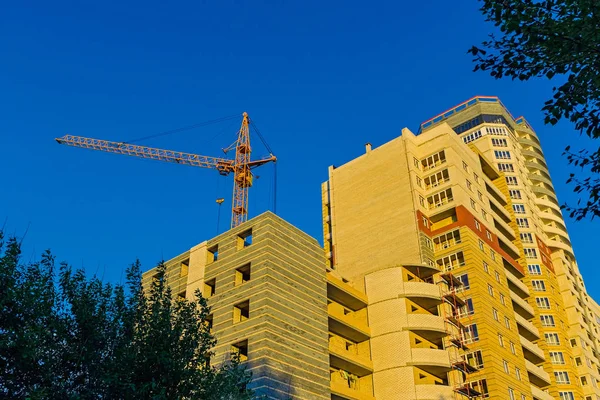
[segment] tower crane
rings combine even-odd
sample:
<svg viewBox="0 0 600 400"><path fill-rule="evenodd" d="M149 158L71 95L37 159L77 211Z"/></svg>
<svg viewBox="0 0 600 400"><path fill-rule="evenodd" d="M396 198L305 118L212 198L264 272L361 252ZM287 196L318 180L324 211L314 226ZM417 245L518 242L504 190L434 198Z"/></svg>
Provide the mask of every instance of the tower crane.
<svg viewBox="0 0 600 400"><path fill-rule="evenodd" d="M136 145L130 143L110 141L71 135L67 135L55 139L59 144L145 158L199 167L216 169L220 174L226 176L232 173L234 182L233 189L231 228L236 227L247 220L248 212L248 199L249 189L253 183L252 169L270 162L276 162L277 158L273 154L256 160L251 160L251 151L249 129L250 120L248 114L244 112L240 129L235 142L227 148L223 149L225 153L235 148L235 159L213 157Z"/></svg>

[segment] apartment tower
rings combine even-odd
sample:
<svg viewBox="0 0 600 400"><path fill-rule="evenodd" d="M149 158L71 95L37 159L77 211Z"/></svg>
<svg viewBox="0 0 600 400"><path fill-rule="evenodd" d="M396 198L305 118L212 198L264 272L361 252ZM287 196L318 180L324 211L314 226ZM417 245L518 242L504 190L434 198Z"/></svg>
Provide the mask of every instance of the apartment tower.
<svg viewBox="0 0 600 400"><path fill-rule="evenodd" d="M458 398L600 400L598 347L599 307L586 293L538 137L524 118L513 118L497 97L479 97L469 100L423 123L417 134L403 128L401 136L375 149L367 143L365 154L339 167L329 167L329 180L322 185L325 248L328 272L339 276L366 296L375 399L450 399Z"/></svg>

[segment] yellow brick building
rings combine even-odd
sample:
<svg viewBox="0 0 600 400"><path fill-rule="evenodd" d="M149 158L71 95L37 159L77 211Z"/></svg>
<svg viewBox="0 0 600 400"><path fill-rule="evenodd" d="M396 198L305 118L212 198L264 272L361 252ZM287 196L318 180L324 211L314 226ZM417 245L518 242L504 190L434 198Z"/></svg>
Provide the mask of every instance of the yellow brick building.
<svg viewBox="0 0 600 400"><path fill-rule="evenodd" d="M367 143L365 153L339 167L330 167L328 180L322 185L324 245L273 214L267 212L168 261L168 281L176 296L189 297L199 288L212 308L211 324L217 342L213 364L224 363L232 352L239 353L253 375L252 388L269 399L391 400L507 399L512 400L600 400L600 372L599 349L600 307L586 293L539 141L534 131L523 118L513 118L497 97L475 97L422 124L417 135L404 128L401 136L376 148ZM155 271L144 273L144 285L150 283Z"/></svg>
<svg viewBox="0 0 600 400"><path fill-rule="evenodd" d="M600 307L586 294L537 135L522 117L515 119L496 97L475 97L423 123L417 135L404 128L401 136L375 149L367 143L365 154L341 166L329 168L329 180L322 185L325 248L328 270L336 273L366 295L373 370L373 393L376 399L423 399L458 398L599 400L598 324Z"/></svg>

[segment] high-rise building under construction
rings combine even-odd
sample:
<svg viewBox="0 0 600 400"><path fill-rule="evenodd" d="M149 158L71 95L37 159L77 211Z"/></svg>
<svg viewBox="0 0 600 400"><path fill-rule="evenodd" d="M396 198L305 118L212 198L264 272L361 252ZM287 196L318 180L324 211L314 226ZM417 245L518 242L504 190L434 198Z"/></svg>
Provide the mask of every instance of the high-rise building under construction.
<svg viewBox="0 0 600 400"><path fill-rule="evenodd" d="M329 178L322 186L324 253L316 241L268 212L169 261L171 284L184 297L200 287L214 309L213 330L217 339L215 363L232 350L241 354L254 374L253 388L270 398L383 400L394 399L430 400L480 398L520 400L598 400L600 308L586 293L539 141L524 118L514 118L496 97L475 97L422 124L417 135L404 128L401 136L374 149L368 143L365 154L341 166L329 168Z"/></svg>

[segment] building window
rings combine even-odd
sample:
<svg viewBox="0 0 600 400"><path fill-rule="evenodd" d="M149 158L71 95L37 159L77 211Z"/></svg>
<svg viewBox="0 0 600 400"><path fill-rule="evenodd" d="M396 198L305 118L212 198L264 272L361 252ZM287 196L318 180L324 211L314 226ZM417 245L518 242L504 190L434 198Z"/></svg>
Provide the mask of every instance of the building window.
<svg viewBox="0 0 600 400"><path fill-rule="evenodd" d="M525 211L525 206L522 204L513 204L513 209L516 214L523 214L527 211Z"/></svg>
<svg viewBox="0 0 600 400"><path fill-rule="evenodd" d="M474 313L474 309L473 302L471 298L464 299L465 305L460 308L459 312L459 316L462 317L475 314Z"/></svg>
<svg viewBox="0 0 600 400"><path fill-rule="evenodd" d="M475 131L462 137L463 142L466 144L467 144L481 137L482 137L482 131L480 130L476 130L478 131Z"/></svg>
<svg viewBox="0 0 600 400"><path fill-rule="evenodd" d="M540 275L542 274L540 265L538 264L528 264L528 270L530 275Z"/></svg>
<svg viewBox="0 0 600 400"><path fill-rule="evenodd" d="M518 199L518 200L522 199L521 191L516 189L513 189L509 190L509 195L511 198L512 199Z"/></svg>
<svg viewBox="0 0 600 400"><path fill-rule="evenodd" d="M421 165L418 159L414 157L413 158L413 162L414 166L418 168L419 169L420 169L420 165Z"/></svg>
<svg viewBox="0 0 600 400"><path fill-rule="evenodd" d="M503 138L502 139L498 138L492 138L492 145L495 147L507 147L507 140Z"/></svg>
<svg viewBox="0 0 600 400"><path fill-rule="evenodd" d="M542 326L547 327L555 327L555 323L554 318L552 315L540 315L540 318Z"/></svg>
<svg viewBox="0 0 600 400"><path fill-rule="evenodd" d="M477 210L476 206L476 202L472 199L470 199L470 204L472 209Z"/></svg>
<svg viewBox="0 0 600 400"><path fill-rule="evenodd" d="M466 184L467 188L471 191L473 191L472 187L472 183L468 180L466 180Z"/></svg>
<svg viewBox="0 0 600 400"><path fill-rule="evenodd" d="M427 197L428 208L433 209L438 208L448 203L453 200L452 190L450 188L434 194L431 196Z"/></svg>
<svg viewBox="0 0 600 400"><path fill-rule="evenodd" d="M508 343L510 344L510 349L512 354L515 355L516 355L516 351L515 344L512 342Z"/></svg>
<svg viewBox="0 0 600 400"><path fill-rule="evenodd" d="M479 222L476 220L475 221L475 226L477 230L481 231L481 227Z"/></svg>
<svg viewBox="0 0 600 400"><path fill-rule="evenodd" d="M461 241L460 231L457 229L439 236L434 237L433 240L434 246L436 250L441 250L449 248L454 245L459 244L463 241Z"/></svg>
<svg viewBox="0 0 600 400"><path fill-rule="evenodd" d="M544 309L549 310L551 307L549 298L545 297L536 297L536 303L538 308L540 309Z"/></svg>
<svg viewBox="0 0 600 400"><path fill-rule="evenodd" d="M511 155L509 151L505 151L495 150L494 153L496 159L511 159Z"/></svg>
<svg viewBox="0 0 600 400"><path fill-rule="evenodd" d="M507 185L511 186L515 186L518 185L518 181L517 177L511 176L506 176L506 179Z"/></svg>
<svg viewBox="0 0 600 400"><path fill-rule="evenodd" d="M498 163L498 169L503 172L514 172L514 168L513 164L509 163Z"/></svg>
<svg viewBox="0 0 600 400"><path fill-rule="evenodd" d="M247 247L251 245L253 241L252 228L241 233L237 236L237 249L240 250Z"/></svg>
<svg viewBox="0 0 600 400"><path fill-rule="evenodd" d="M517 379L520 380L521 380L521 372L519 368L517 367L515 367L515 374Z"/></svg>
<svg viewBox="0 0 600 400"><path fill-rule="evenodd" d="M203 295L205 298L209 298L215 294L216 286L216 278L214 278L207 281L205 281L204 286Z"/></svg>
<svg viewBox="0 0 600 400"><path fill-rule="evenodd" d="M510 330L511 329L511 325L510 320L509 318L505 316L505 320L504 318L505 323L505 327Z"/></svg>
<svg viewBox="0 0 600 400"><path fill-rule="evenodd" d="M478 243L479 248L481 251L485 251L484 244L484 242L480 239L479 238Z"/></svg>
<svg viewBox="0 0 600 400"><path fill-rule="evenodd" d="M250 280L250 273L251 271L250 264L247 264L235 270L235 286L237 286L247 282Z"/></svg>
<svg viewBox="0 0 600 400"><path fill-rule="evenodd" d="M463 169L468 172L468 167L467 163L463 161L462 164Z"/></svg>
<svg viewBox="0 0 600 400"><path fill-rule="evenodd" d="M218 249L218 245L215 245L207 249L207 263L211 263L217 261L218 259L219 254Z"/></svg>
<svg viewBox="0 0 600 400"><path fill-rule="evenodd" d="M436 260L437 265L438 265L445 271L449 271L454 269L465 265L464 255L462 251L458 252Z"/></svg>
<svg viewBox="0 0 600 400"><path fill-rule="evenodd" d="M498 341L500 346L503 347L504 347L503 336L500 334L498 334Z"/></svg>
<svg viewBox="0 0 600 400"><path fill-rule="evenodd" d="M470 288L469 277L468 279L468 274L464 273L466 274L459 275L455 277L463 284L460 287L461 290L467 290Z"/></svg>
<svg viewBox="0 0 600 400"><path fill-rule="evenodd" d="M467 343L471 343L479 340L477 325L478 324L473 324L465 326L464 330L465 342Z"/></svg>
<svg viewBox="0 0 600 400"><path fill-rule="evenodd" d="M500 295L500 301L502 305L506 305L505 298L505 297L501 292Z"/></svg>
<svg viewBox="0 0 600 400"><path fill-rule="evenodd" d="M426 207L425 204L425 199L421 196L419 194L419 204L423 207L425 208Z"/></svg>
<svg viewBox="0 0 600 400"><path fill-rule="evenodd" d="M418 176L416 176L416 181L417 185L421 188L423 187L422 184L422 179Z"/></svg>
<svg viewBox="0 0 600 400"><path fill-rule="evenodd" d="M559 337L557 333L544 333L545 339L548 345L560 345L560 341Z"/></svg>
<svg viewBox="0 0 600 400"><path fill-rule="evenodd" d="M438 186L449 181L449 174L448 169L445 169L425 178L424 180L425 186L426 189L430 189Z"/></svg>
<svg viewBox="0 0 600 400"><path fill-rule="evenodd" d="M546 289L545 282L542 280L532 280L531 283L534 290L535 291L546 291Z"/></svg>
<svg viewBox="0 0 600 400"><path fill-rule="evenodd" d="M503 359L503 364L504 372L508 374L510 373L509 366L509 365L508 361L504 360Z"/></svg>
<svg viewBox="0 0 600 400"><path fill-rule="evenodd" d="M481 379L481 380L470 382L470 387L475 391L481 393L482 397L485 398L489 398L489 393L486 379Z"/></svg>
<svg viewBox="0 0 600 400"><path fill-rule="evenodd" d="M530 259L534 259L537 258L537 250L533 248L524 248L524 253L526 258Z"/></svg>
<svg viewBox="0 0 600 400"><path fill-rule="evenodd" d="M500 273L499 275L498 271L494 271L495 275L495 278L498 283L500 283Z"/></svg>
<svg viewBox="0 0 600 400"><path fill-rule="evenodd" d="M239 356L240 361L243 362L248 360L248 340L245 340L231 345L231 354Z"/></svg>
<svg viewBox="0 0 600 400"><path fill-rule="evenodd" d="M486 231L486 235L487 239L491 241L492 240L492 236L490 232L487 230Z"/></svg>
<svg viewBox="0 0 600 400"><path fill-rule="evenodd" d="M424 171L434 168L446 162L445 150L443 150L428 157L427 157L421 161L422 169Z"/></svg>
<svg viewBox="0 0 600 400"><path fill-rule="evenodd" d="M249 300L234 305L233 310L233 324L245 321L249 319Z"/></svg>
<svg viewBox="0 0 600 400"><path fill-rule="evenodd" d="M549 352L550 358L552 364L560 365L564 365L565 363L563 352L557 351L553 351L555 352Z"/></svg>
<svg viewBox="0 0 600 400"><path fill-rule="evenodd" d="M494 320L499 321L499 318L497 310L494 308L492 308L492 311Z"/></svg>
<svg viewBox="0 0 600 400"><path fill-rule="evenodd" d="M488 292L490 295L490 296L494 297L494 291L493 287L489 284L488 285Z"/></svg>
<svg viewBox="0 0 600 400"><path fill-rule="evenodd" d="M570 384L570 379L567 371L556 371L554 373L557 385L558 384Z"/></svg>
<svg viewBox="0 0 600 400"><path fill-rule="evenodd" d="M474 172L473 176L476 183L479 183L479 178L477 174L475 173Z"/></svg>
<svg viewBox="0 0 600 400"><path fill-rule="evenodd" d="M470 365L475 368L480 369L484 367L484 364L481 350L478 350L473 352L465 354L464 357L465 361Z"/></svg>
<svg viewBox="0 0 600 400"><path fill-rule="evenodd" d="M483 264L483 268L485 272L489 274L489 264L488 266L487 262L484 261Z"/></svg>
<svg viewBox="0 0 600 400"><path fill-rule="evenodd" d="M490 256L493 261L496 261L496 253L494 252L495 251L490 249Z"/></svg>
<svg viewBox="0 0 600 400"><path fill-rule="evenodd" d="M516 218L516 220L518 227L523 228L529 228L529 223L527 218Z"/></svg>
<svg viewBox="0 0 600 400"><path fill-rule="evenodd" d="M477 193L478 195L478 199L481 201L483 201L483 197L482 193L478 191Z"/></svg>
<svg viewBox="0 0 600 400"><path fill-rule="evenodd" d="M560 400L575 400L575 398L573 392L561 392L563 391L559 392L559 396Z"/></svg>

